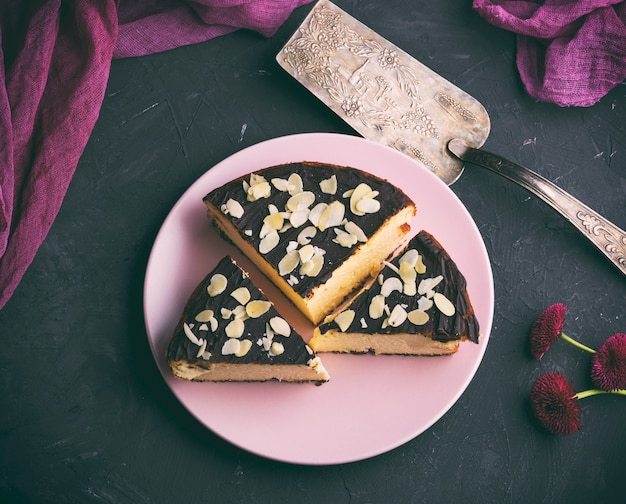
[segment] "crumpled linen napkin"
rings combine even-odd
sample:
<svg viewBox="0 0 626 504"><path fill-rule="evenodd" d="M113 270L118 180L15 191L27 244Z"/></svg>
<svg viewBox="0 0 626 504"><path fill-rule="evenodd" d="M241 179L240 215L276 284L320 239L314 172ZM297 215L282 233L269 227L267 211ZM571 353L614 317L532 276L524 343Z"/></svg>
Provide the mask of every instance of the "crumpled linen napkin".
<svg viewBox="0 0 626 504"><path fill-rule="evenodd" d="M267 37L272 36L294 9L313 0L28 0L2 0L0 7L0 33L2 44L0 50L0 310L9 300L48 232L57 214L79 160L99 114L109 74L111 59L150 54L204 41L242 28L256 31Z"/></svg>
<svg viewBox="0 0 626 504"><path fill-rule="evenodd" d="M529 95L540 101L553 102L560 106L575 106L586 107L595 104L612 89L626 79L626 3L621 0L551 0L537 1L515 0L473 0L473 8L491 24L517 33L517 51L516 62L521 79Z"/></svg>

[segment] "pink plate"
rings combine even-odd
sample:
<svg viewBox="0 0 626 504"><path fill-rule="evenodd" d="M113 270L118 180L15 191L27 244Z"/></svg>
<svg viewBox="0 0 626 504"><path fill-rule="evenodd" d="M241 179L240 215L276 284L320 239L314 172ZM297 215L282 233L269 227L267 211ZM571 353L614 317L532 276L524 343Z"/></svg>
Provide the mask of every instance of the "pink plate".
<svg viewBox="0 0 626 504"><path fill-rule="evenodd" d="M257 144L234 154L207 171L182 196L168 215L155 241L148 264L144 288L144 312L148 337L154 356L164 378L174 394L197 419L219 436L248 451L269 458L286 462L315 465L343 463L365 459L395 448L422 433L445 414L459 398L473 377L486 350L492 323L494 304L493 278L487 252L475 223L456 195L439 179L416 161L392 149L355 136L323 133L312 133L281 137ZM271 165L305 160L353 166L385 178L402 188L416 202L417 214L412 224L413 232L425 229L434 235L448 251L466 277L470 296L480 324L482 337L479 345L466 341L455 356L432 358L389 356L320 354L332 380L320 386L274 382L260 383L193 383L174 379L165 360L167 344L188 297L198 283L227 252L250 272L253 279L275 303L278 309L307 341L312 334L312 326L271 284L217 234L207 217L202 197L211 190L239 176Z"/></svg>

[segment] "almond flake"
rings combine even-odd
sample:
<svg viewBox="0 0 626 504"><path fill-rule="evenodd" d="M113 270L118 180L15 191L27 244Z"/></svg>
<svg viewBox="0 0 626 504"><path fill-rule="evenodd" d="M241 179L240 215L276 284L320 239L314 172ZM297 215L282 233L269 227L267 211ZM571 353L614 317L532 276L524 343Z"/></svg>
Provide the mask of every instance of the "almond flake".
<svg viewBox="0 0 626 504"><path fill-rule="evenodd" d="M269 252L277 246L280 241L279 233L274 230L264 237L259 244L259 251L261 254L265 254Z"/></svg>
<svg viewBox="0 0 626 504"><path fill-rule="evenodd" d="M207 292L209 296L213 297L220 294L226 289L227 283L227 278L223 275L218 273L212 276L209 286L207 288Z"/></svg>
<svg viewBox="0 0 626 504"><path fill-rule="evenodd" d="M251 341L247 339L243 339L245 340L240 340L240 344L239 349L235 352L235 356L238 357L242 357L247 354L250 349L252 345Z"/></svg>
<svg viewBox="0 0 626 504"><path fill-rule="evenodd" d="M355 206L358 211L361 212L361 215L366 214L370 214L378 212L380 209L380 201L370 198L363 198L357 202Z"/></svg>
<svg viewBox="0 0 626 504"><path fill-rule="evenodd" d="M250 294L249 290L245 287L239 287L232 292L231 295L233 298L243 305L245 305L250 299Z"/></svg>
<svg viewBox="0 0 626 504"><path fill-rule="evenodd" d="M225 327L225 331L226 335L230 338L240 338L243 334L245 326L243 320L240 318L238 318L233 320Z"/></svg>
<svg viewBox="0 0 626 504"><path fill-rule="evenodd" d="M284 276L292 272L300 263L300 254L296 249L287 253L280 261L278 265L278 270L280 275Z"/></svg>
<svg viewBox="0 0 626 504"><path fill-rule="evenodd" d="M223 355L235 355L240 350L241 346L241 342L236 339L228 339L224 344L221 351Z"/></svg>
<svg viewBox="0 0 626 504"><path fill-rule="evenodd" d="M319 274L323 266L324 261L322 253L315 253L311 259L302 265L299 271L300 275L305 275L310 277L314 277Z"/></svg>
<svg viewBox="0 0 626 504"><path fill-rule="evenodd" d="M339 201L332 201L327 207L320 216L317 226L321 231L323 231L331 227L338 226L342 223L345 213L345 208L344 204Z"/></svg>
<svg viewBox="0 0 626 504"><path fill-rule="evenodd" d="M372 193L370 186L364 183L360 183L354 190L350 195L350 210L356 215L361 216L365 214L365 213L357 208L357 203L367 195Z"/></svg>
<svg viewBox="0 0 626 504"><path fill-rule="evenodd" d="M397 291L402 292L403 288L402 282L399 278L395 277L391 277L386 279L383 283L381 287L381 293L384 297L388 297L392 292Z"/></svg>
<svg viewBox="0 0 626 504"><path fill-rule="evenodd" d="M284 218L281 213L270 213L270 215L266 216L263 221L265 225L266 223L272 230L280 230L283 226Z"/></svg>
<svg viewBox="0 0 626 504"><path fill-rule="evenodd" d="M273 331L277 334L287 337L289 337L291 333L291 328L287 321L281 317L275 316L270 319L269 324Z"/></svg>
<svg viewBox="0 0 626 504"><path fill-rule="evenodd" d="M405 309L399 304L392 309L387 323L393 327L397 327L401 325L407 318L407 313Z"/></svg>
<svg viewBox="0 0 626 504"><path fill-rule="evenodd" d="M296 212L301 211L307 209L314 203L315 199L315 194L310 191L304 191L296 194L289 198L286 203L286 209L292 212Z"/></svg>
<svg viewBox="0 0 626 504"><path fill-rule="evenodd" d="M315 251L314 247L310 244L308 244L299 249L298 254L299 252L300 260L303 264L304 263L310 260L313 256Z"/></svg>
<svg viewBox="0 0 626 504"><path fill-rule="evenodd" d="M271 194L271 188L270 184L266 181L262 181L253 185L251 185L247 192L247 197L248 201L254 201L258 200L262 198L268 198Z"/></svg>
<svg viewBox="0 0 626 504"><path fill-rule="evenodd" d="M288 182L286 179L276 178L272 178L271 181L272 185L278 190L282 192L284 192L288 190Z"/></svg>
<svg viewBox="0 0 626 504"><path fill-rule="evenodd" d="M196 355L196 358L200 358L205 351L206 350L207 342L206 340L202 339L201 342L202 342L198 351Z"/></svg>
<svg viewBox="0 0 626 504"><path fill-rule="evenodd" d="M271 305L270 301L260 300L255 300L248 303L245 308L248 315L252 318L258 318L264 314L270 309Z"/></svg>
<svg viewBox="0 0 626 504"><path fill-rule="evenodd" d="M196 337L187 323L183 323L183 330L188 339L193 343L197 345L201 345L201 341Z"/></svg>
<svg viewBox="0 0 626 504"><path fill-rule="evenodd" d="M385 302L385 298L382 294L378 294L372 298L369 308L369 317L375 320L381 318L384 312Z"/></svg>
<svg viewBox="0 0 626 504"><path fill-rule="evenodd" d="M456 310L455 307L449 299L440 293L435 293L433 298L434 302L437 307L444 315L449 316L453 316Z"/></svg>
<svg viewBox="0 0 626 504"><path fill-rule="evenodd" d="M427 323L429 319L429 315L426 312L419 309L415 309L408 313L408 319L412 324L417 325L423 325Z"/></svg>
<svg viewBox="0 0 626 504"><path fill-rule="evenodd" d="M231 198L226 203L226 207L227 213L235 218L240 218L244 215L244 210L241 204L237 201Z"/></svg>
<svg viewBox="0 0 626 504"><path fill-rule="evenodd" d="M418 288L418 293L421 295L433 290L443 279L443 276L439 275L438 276L424 279L419 283Z"/></svg>
<svg viewBox="0 0 626 504"><path fill-rule="evenodd" d="M347 232L355 236L359 242L367 242L368 239L364 232L358 225L351 221L345 223L344 227Z"/></svg>
<svg viewBox="0 0 626 504"><path fill-rule="evenodd" d="M195 316L195 320L198 322L207 322L212 318L213 318L214 314L213 310L208 309L200 312Z"/></svg>
<svg viewBox="0 0 626 504"><path fill-rule="evenodd" d="M320 202L311 209L309 213L308 219L314 226L318 226L320 218L328 206L326 203Z"/></svg>
<svg viewBox="0 0 626 504"><path fill-rule="evenodd" d="M355 313L354 310L346 310L338 315L335 319L335 322L341 331L344 332L349 328L355 317Z"/></svg>
<svg viewBox="0 0 626 504"><path fill-rule="evenodd" d="M303 191L303 183L301 177L296 173L294 173L289 176L288 183L288 191L291 196Z"/></svg>
<svg viewBox="0 0 626 504"><path fill-rule="evenodd" d="M419 255L418 251L415 249L409 249L401 256L399 260L399 264L402 265L402 263L407 263L413 268L414 268L417 262Z"/></svg>
<svg viewBox="0 0 626 504"><path fill-rule="evenodd" d="M281 343L277 342L272 342L270 349L270 353L272 356L276 356L281 355L284 351L284 347Z"/></svg>
<svg viewBox="0 0 626 504"><path fill-rule="evenodd" d="M333 175L329 178L321 181L319 185L322 192L326 194L334 195L337 190L337 180L336 175Z"/></svg>
<svg viewBox="0 0 626 504"><path fill-rule="evenodd" d="M357 237L339 228L335 228L336 237L333 241L341 246L346 248L350 248L358 242Z"/></svg>
<svg viewBox="0 0 626 504"><path fill-rule="evenodd" d="M309 218L310 211L307 208L302 210L296 211L290 214L289 221L292 227L297 228L301 226L306 223Z"/></svg>
<svg viewBox="0 0 626 504"><path fill-rule="evenodd" d="M298 233L297 241L299 244L304 245L310 243L311 239L315 236L317 232L317 228L314 226L308 226Z"/></svg>

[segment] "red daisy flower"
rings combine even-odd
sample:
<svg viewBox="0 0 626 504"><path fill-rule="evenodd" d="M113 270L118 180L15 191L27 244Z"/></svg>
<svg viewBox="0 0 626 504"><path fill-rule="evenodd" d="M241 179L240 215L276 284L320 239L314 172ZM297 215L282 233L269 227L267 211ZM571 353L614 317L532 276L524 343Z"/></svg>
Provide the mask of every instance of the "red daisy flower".
<svg viewBox="0 0 626 504"><path fill-rule="evenodd" d="M555 303L545 309L537 318L533 324L530 335L530 349L533 356L538 360L542 358L544 354L556 341L562 333L567 307L560 303Z"/></svg>
<svg viewBox="0 0 626 504"><path fill-rule="evenodd" d="M594 384L599 388L607 391L626 388L626 334L617 333L606 340L598 349L592 358L592 362L591 377Z"/></svg>
<svg viewBox="0 0 626 504"><path fill-rule="evenodd" d="M573 385L566 377L559 373L547 373L539 377L532 386L530 397L533 410L538 419L546 429L555 434L571 434L579 430L581 426L580 415L583 409L578 405L575 391Z"/></svg>

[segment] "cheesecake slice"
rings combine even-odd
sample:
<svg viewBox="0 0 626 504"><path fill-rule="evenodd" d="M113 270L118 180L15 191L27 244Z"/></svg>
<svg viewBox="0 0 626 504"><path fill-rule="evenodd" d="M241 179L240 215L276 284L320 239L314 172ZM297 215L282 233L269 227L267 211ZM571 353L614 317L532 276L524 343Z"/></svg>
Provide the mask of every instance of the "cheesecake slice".
<svg viewBox="0 0 626 504"><path fill-rule="evenodd" d="M269 167L239 178L213 190L203 198L209 216L220 231L233 243L275 284L310 321L317 325L362 285L392 252L402 245L410 229L409 222L415 214L415 205L405 193L387 181L355 168L308 162L300 162Z"/></svg>
<svg viewBox="0 0 626 504"><path fill-rule="evenodd" d="M317 352L362 353L413 355L445 355L457 352L460 342L467 340L475 343L479 342L479 326L467 291L466 280L455 263L437 240L427 232L421 230L393 260L386 261L382 270L350 304L331 316L315 330L309 345Z"/></svg>
<svg viewBox="0 0 626 504"><path fill-rule="evenodd" d="M233 259L227 256L198 285L187 302L167 349L167 360L175 377L183 380L204 381L238 381L251 382L275 380L289 382L309 382L322 383L329 380L329 376L320 360L302 338L277 311L275 307L253 283L246 272L238 266Z"/></svg>

